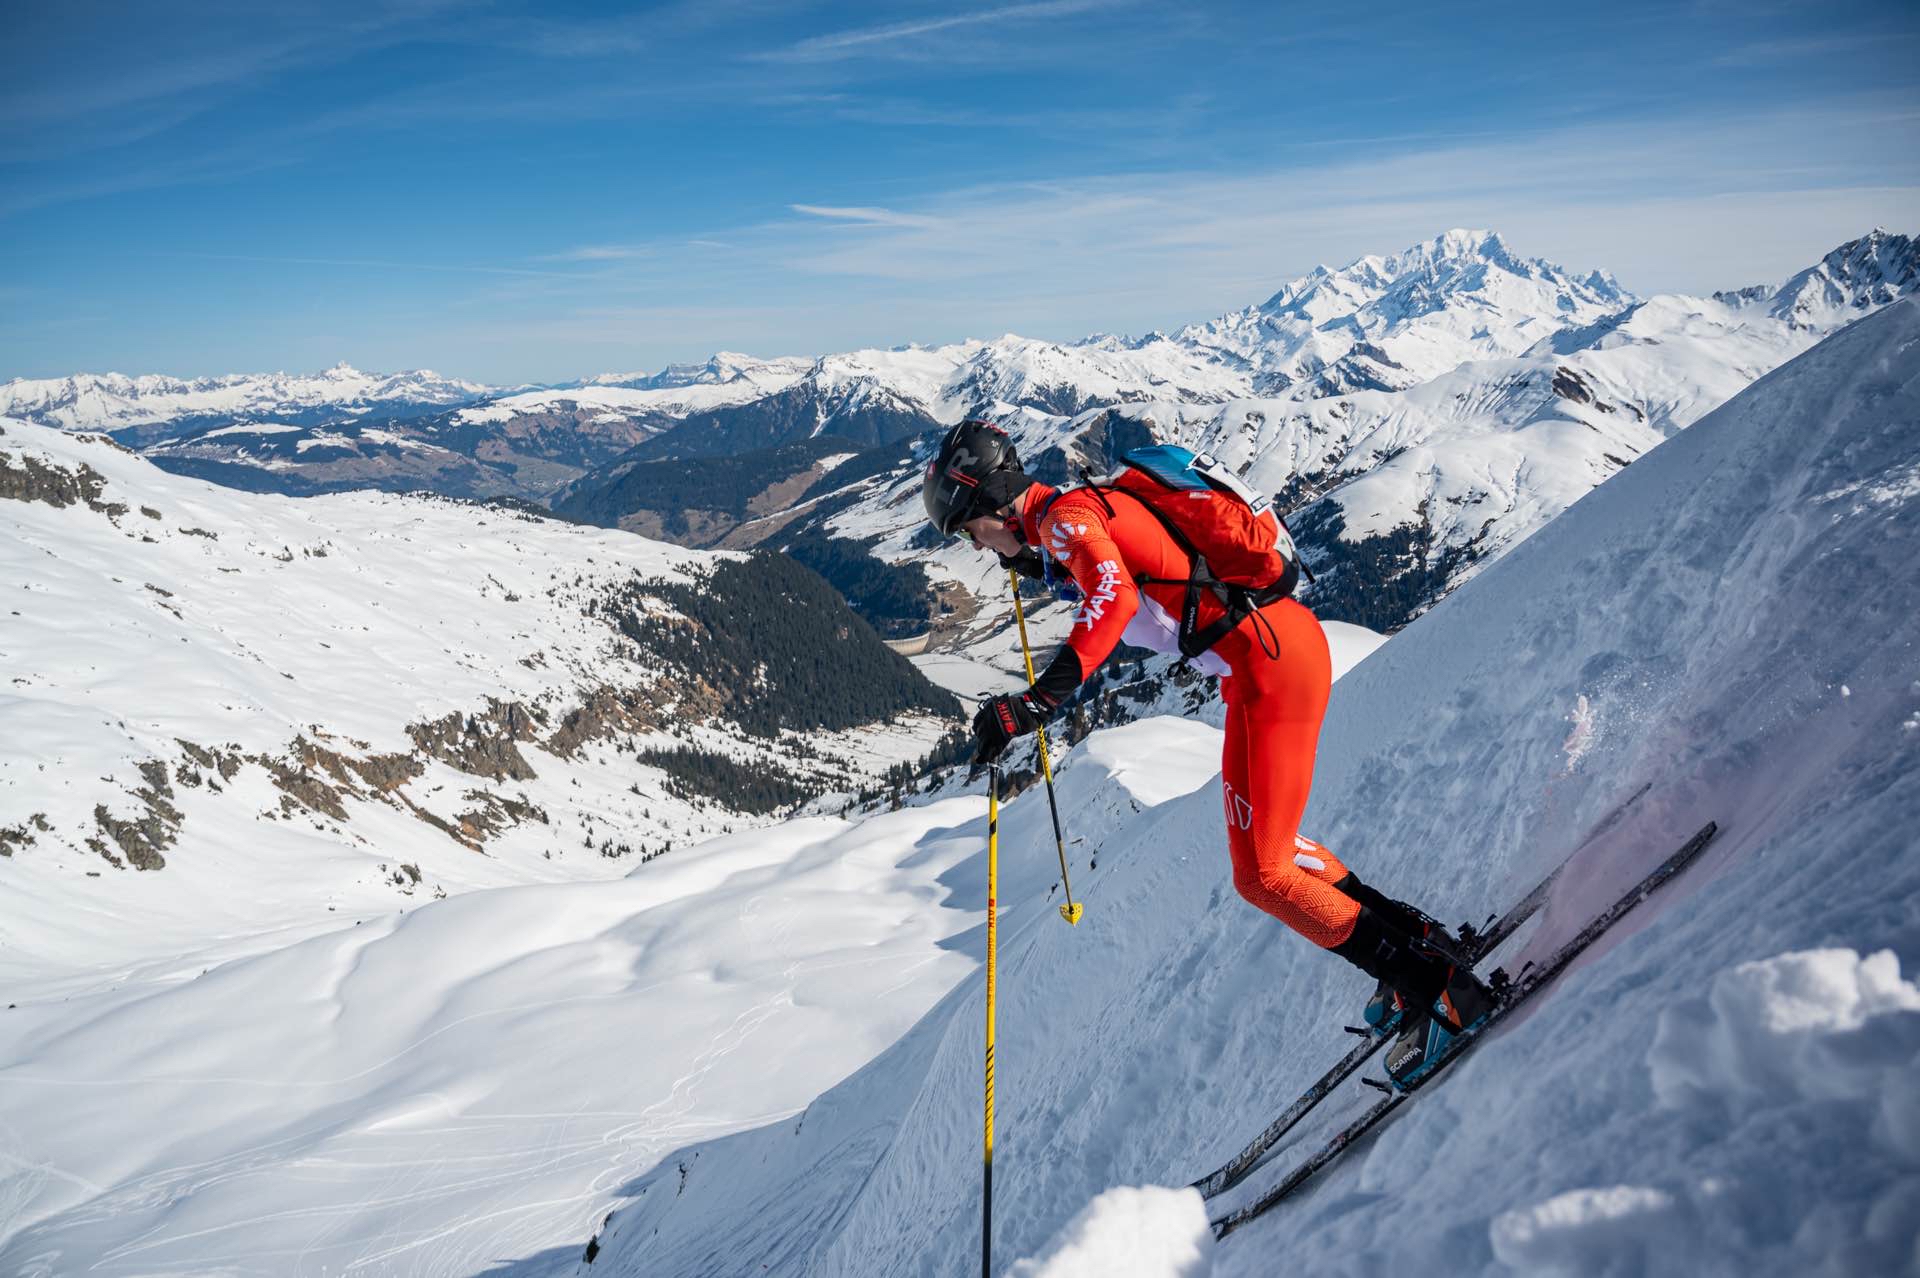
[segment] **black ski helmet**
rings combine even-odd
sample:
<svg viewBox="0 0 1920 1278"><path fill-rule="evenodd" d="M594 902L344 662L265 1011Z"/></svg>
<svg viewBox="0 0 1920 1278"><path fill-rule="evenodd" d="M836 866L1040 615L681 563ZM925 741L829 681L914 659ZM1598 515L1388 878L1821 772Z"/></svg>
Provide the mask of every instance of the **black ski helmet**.
<svg viewBox="0 0 1920 1278"><path fill-rule="evenodd" d="M1004 431L983 420L966 420L949 430L923 478L923 501L929 520L943 535L954 535L967 520L995 511L1018 497L1033 483L1022 470L1012 441Z"/></svg>

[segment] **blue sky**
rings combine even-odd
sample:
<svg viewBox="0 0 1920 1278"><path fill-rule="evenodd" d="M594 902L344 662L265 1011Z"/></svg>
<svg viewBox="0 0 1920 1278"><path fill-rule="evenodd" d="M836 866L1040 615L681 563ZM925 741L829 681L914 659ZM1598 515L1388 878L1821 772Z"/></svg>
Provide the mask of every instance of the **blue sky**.
<svg viewBox="0 0 1920 1278"><path fill-rule="evenodd" d="M650 368L722 349L793 355L1014 332L1055 338L1167 328L1257 301L1312 265L1394 250L1456 225L1497 228L1519 252L1613 271L1635 291L1702 291L1779 278L1874 224L1920 232L1920 6L1909 3L1508 5L1195 4L1109 0L841 5L721 0L634 6L419 1L373 6L180 1L170 4L6 3L0 17L0 377L106 371L171 373L417 367L503 384Z"/></svg>

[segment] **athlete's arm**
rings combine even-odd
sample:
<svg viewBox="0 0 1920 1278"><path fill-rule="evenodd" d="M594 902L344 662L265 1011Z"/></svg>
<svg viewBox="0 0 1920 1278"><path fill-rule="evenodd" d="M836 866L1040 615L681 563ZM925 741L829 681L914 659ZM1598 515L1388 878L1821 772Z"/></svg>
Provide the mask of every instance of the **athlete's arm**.
<svg viewBox="0 0 1920 1278"><path fill-rule="evenodd" d="M1050 711L1109 657L1139 607L1139 591L1111 536L1104 511L1087 502L1058 502L1041 522L1042 552L1065 565L1083 595L1066 641L1035 682L1034 689Z"/></svg>

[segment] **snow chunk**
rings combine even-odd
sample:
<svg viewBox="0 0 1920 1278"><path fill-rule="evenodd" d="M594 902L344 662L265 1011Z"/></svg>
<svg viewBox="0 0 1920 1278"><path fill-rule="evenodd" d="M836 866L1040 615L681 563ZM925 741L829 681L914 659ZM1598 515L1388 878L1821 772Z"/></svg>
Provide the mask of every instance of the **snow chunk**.
<svg viewBox="0 0 1920 1278"><path fill-rule="evenodd" d="M1008 1271L1012 1278L1198 1278L1208 1272L1213 1239L1201 1194L1190 1188L1120 1187L1102 1192L1071 1219L1038 1256L1019 1261Z"/></svg>
<svg viewBox="0 0 1920 1278"><path fill-rule="evenodd" d="M1673 1244L1685 1242L1680 1233L1687 1214L1671 1194L1653 1187L1622 1185L1604 1188L1583 1188L1564 1193L1531 1207L1503 1213L1492 1221L1490 1232L1494 1254L1504 1264L1526 1275L1585 1275L1603 1272L1654 1272L1654 1257L1672 1260Z"/></svg>
<svg viewBox="0 0 1920 1278"><path fill-rule="evenodd" d="M1883 1074L1920 1054L1920 988L1900 977L1898 956L1886 949L1864 958L1849 948L1792 952L1734 967L1717 975L1706 1000L1693 999L1663 1011L1648 1061L1657 1098L1665 1108L1684 1108L1702 1096L1718 1095L1733 1100L1800 1099L1864 1099L1878 1096L1894 1082ZM1909 1150L1920 1157L1920 1142Z"/></svg>

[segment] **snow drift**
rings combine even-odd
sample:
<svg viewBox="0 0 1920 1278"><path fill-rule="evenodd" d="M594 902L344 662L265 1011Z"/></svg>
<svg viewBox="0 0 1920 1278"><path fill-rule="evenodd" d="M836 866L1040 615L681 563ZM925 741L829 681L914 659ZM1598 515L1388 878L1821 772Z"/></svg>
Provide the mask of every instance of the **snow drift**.
<svg viewBox="0 0 1920 1278"><path fill-rule="evenodd" d="M1911 851L1920 805L1920 567L1920 305L1905 300L1828 338L1601 487L1373 655L1336 688L1306 827L1373 881L1455 918L1485 913L1570 857L1550 905L1515 948L1539 955L1711 817L1723 831L1706 857L1623 924L1542 998L1300 1198L1215 1248L1216 1275L1462 1271L1849 1273L1920 1265L1920 1096L1911 974L1920 958L1920 861ZM1219 1164L1340 1050L1367 983L1232 896L1204 727L1158 719L1094 736L1061 780L1069 831L1098 851L1098 869L1078 878L1087 920L1069 930L1051 912L1044 797L1026 795L1005 813L995 1221L1000 1263L1085 1246L1081 1208L1113 1186L1181 1185ZM791 1122L684 1149L636 1184L581 1274L963 1274L978 1262L980 988L975 980L954 991L894 1046ZM1240 1193L1257 1194L1359 1100L1338 1097ZM1112 778L1151 770L1159 793L1129 797ZM953 872L978 894L984 872L978 856Z"/></svg>

